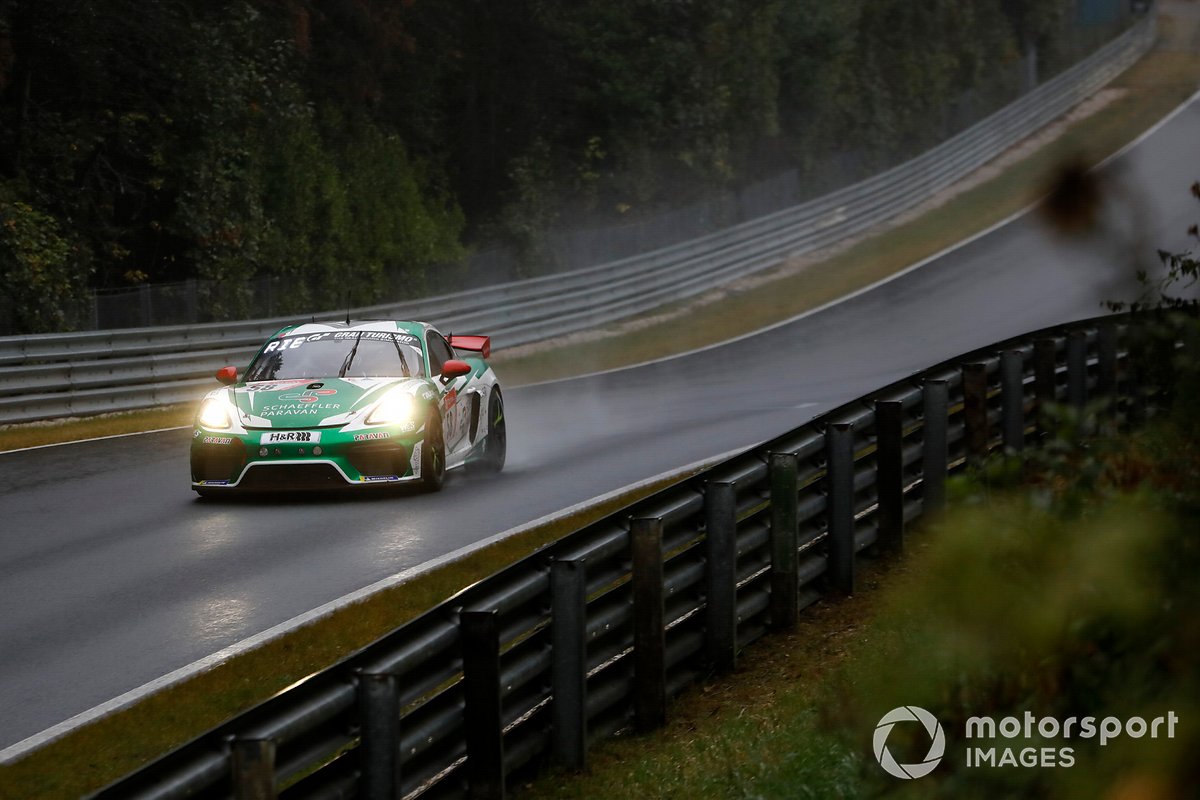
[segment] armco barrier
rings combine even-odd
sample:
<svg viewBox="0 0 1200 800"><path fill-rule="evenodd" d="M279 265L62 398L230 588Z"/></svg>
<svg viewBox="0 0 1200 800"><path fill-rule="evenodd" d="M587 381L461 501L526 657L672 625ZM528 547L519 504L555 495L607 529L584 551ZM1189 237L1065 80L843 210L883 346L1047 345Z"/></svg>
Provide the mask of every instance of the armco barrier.
<svg viewBox="0 0 1200 800"><path fill-rule="evenodd" d="M1153 14L1096 53L985 120L909 162L827 196L684 243L582 270L429 298L356 309L355 316L430 320L446 331L487 333L498 347L513 346L600 325L694 295L865 230L912 207L981 166L1109 82L1144 53L1155 37ZM282 326L299 320L290 317L229 323L0 338L0 423L140 408L197 398L214 370L228 363L244 363L257 345ZM317 319L337 319L344 311L317 315Z"/></svg>
<svg viewBox="0 0 1200 800"><path fill-rule="evenodd" d="M954 359L831 412L578 531L465 590L343 662L329 668L99 793L97 798L166 798L503 797L506 786L544 760L582 768L591 743L622 729L651 729L663 723L669 699L702 674L732 670L745 646L770 629L786 629L821 594L853 594L859 553L902 551L909 521L943 502L945 478L953 470L1000 448L1021 449L1039 442L1038 406L1051 400L1078 406L1103 396L1114 400L1119 413L1135 416L1143 388L1131 405L1124 380L1119 318L1107 318L1039 332Z"/></svg>

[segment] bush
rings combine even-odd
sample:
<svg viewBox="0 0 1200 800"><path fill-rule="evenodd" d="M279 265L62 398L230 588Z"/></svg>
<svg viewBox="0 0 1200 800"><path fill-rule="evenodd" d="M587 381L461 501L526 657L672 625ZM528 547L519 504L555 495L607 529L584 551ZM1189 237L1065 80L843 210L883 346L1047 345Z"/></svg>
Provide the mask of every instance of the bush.
<svg viewBox="0 0 1200 800"><path fill-rule="evenodd" d="M73 313L80 296L86 271L78 255L78 248L70 243L53 217L37 210L27 203L11 198L7 191L0 191L0 292L8 301L11 317L7 322L14 330L33 333L60 331L73 327Z"/></svg>

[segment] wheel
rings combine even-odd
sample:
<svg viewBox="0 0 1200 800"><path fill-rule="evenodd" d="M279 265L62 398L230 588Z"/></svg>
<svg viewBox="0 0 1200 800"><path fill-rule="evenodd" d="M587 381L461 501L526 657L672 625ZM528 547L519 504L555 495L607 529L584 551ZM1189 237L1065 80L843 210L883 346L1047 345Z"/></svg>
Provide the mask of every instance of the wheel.
<svg viewBox="0 0 1200 800"><path fill-rule="evenodd" d="M503 400L499 389L494 389L488 402L488 432L475 459L467 463L473 471L496 473L501 471L505 463L507 439Z"/></svg>
<svg viewBox="0 0 1200 800"><path fill-rule="evenodd" d="M435 409L431 409L426 421L424 442L422 447L421 462L421 484L426 491L435 492L441 490L445 476L445 447L442 424L440 417Z"/></svg>

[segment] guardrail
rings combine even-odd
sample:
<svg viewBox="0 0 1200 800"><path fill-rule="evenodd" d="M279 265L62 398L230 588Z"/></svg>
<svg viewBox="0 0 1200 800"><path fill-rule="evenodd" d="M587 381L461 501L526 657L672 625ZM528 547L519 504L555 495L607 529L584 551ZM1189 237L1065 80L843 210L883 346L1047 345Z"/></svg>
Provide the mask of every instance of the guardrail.
<svg viewBox="0 0 1200 800"><path fill-rule="evenodd" d="M591 743L623 729L651 729L665 722L668 700L703 674L734 669L743 648L769 630L791 628L802 610L821 596L853 594L860 553L902 551L909 521L943 504L948 473L1002 448L1019 450L1040 440L1039 408L1051 401L1077 406L1107 396L1127 418L1140 418L1147 391L1126 379L1121 319L1112 317L1039 332L954 359L833 411L578 531L459 593L360 652L98 793L97 798L219 798L448 797L497 798L547 759L576 768L585 767Z"/></svg>
<svg viewBox="0 0 1200 800"><path fill-rule="evenodd" d="M824 197L684 243L618 261L571 272L428 298L356 309L355 316L430 320L449 331L489 333L497 347L513 346L603 324L694 295L861 232L912 207L981 166L1109 82L1144 53L1155 37L1155 17L1151 14L1116 40L1009 106L913 160ZM296 317L238 322L0 338L0 424L149 407L195 399L211 382L211 372L228 363L245 362L264 339ZM317 315L317 319L340 319L345 311Z"/></svg>

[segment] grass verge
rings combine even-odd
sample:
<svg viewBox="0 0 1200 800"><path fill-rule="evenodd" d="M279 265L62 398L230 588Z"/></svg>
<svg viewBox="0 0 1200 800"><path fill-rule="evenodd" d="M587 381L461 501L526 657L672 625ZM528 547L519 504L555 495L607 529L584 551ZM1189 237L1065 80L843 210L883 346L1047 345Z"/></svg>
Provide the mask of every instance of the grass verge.
<svg viewBox="0 0 1200 800"><path fill-rule="evenodd" d="M182 404L153 409L115 413L87 417L0 426L0 452L103 437L129 434L190 425L195 411L195 404Z"/></svg>

